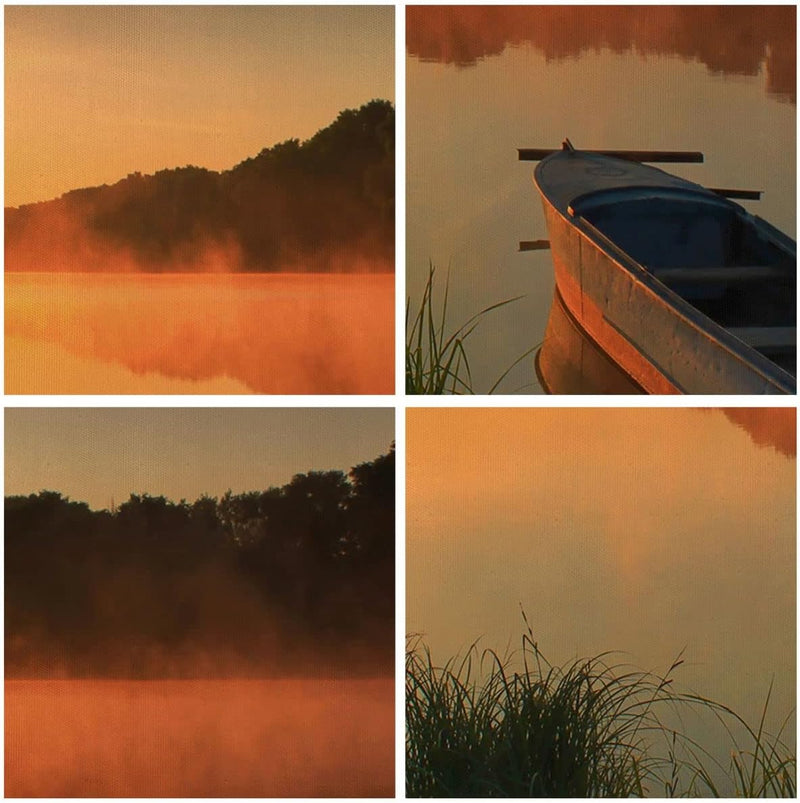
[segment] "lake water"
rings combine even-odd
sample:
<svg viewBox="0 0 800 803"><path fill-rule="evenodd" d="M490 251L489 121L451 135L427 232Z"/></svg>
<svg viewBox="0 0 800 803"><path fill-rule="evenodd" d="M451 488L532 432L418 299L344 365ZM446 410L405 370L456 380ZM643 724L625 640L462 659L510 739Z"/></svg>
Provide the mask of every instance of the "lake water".
<svg viewBox="0 0 800 803"><path fill-rule="evenodd" d="M394 385L394 275L386 274L166 274L5 273L5 392L56 394L87 393L240 393L287 394L392 393Z"/></svg>
<svg viewBox="0 0 800 803"><path fill-rule="evenodd" d="M104 680L36 681L5 681L5 794L13 797L386 797L394 793L394 683L387 680L279 680L115 681Z"/></svg>
<svg viewBox="0 0 800 803"><path fill-rule="evenodd" d="M796 225L796 54L794 9L649 7L645 8L517 7L420 7L407 9L407 291L413 302L420 299L431 260L436 267L440 284L450 268L449 320L456 326L487 305L523 294L524 299L491 314L471 337L468 348L476 390L484 393L512 362L543 338L553 295L553 274L549 251L517 253L519 241L547 238L540 200L531 180L535 163L517 161L517 147L558 148L566 136L579 148L699 150L706 154L703 165L666 165L666 169L707 186L763 189L762 201L741 204L794 237ZM515 369L501 387L503 391L541 392L530 358Z"/></svg>
<svg viewBox="0 0 800 803"><path fill-rule="evenodd" d="M555 665L612 650L640 669L665 672L682 649L686 663L675 672L676 684L725 703L756 724L773 678L768 727L775 730L796 705L796 497L796 410L594 409L409 409L407 425L407 633L423 634L439 665L477 640L501 652L519 648L524 627L519 605L524 609L543 654ZM716 732L706 721L691 732L727 755ZM785 735L794 744L794 719Z"/></svg>

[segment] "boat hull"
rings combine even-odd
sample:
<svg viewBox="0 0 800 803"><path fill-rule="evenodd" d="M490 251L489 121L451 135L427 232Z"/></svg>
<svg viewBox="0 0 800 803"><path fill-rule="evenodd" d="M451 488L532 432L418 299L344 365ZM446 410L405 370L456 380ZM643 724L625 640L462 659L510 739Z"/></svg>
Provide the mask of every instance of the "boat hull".
<svg viewBox="0 0 800 803"><path fill-rule="evenodd" d="M556 287L566 309L580 327L615 364L639 387L651 394L751 394L795 393L795 379L702 314L609 242L589 223L572 215L564 194L550 193L539 177L537 169L537 183L542 196L554 267ZM682 180L669 176L672 189Z"/></svg>
<svg viewBox="0 0 800 803"><path fill-rule="evenodd" d="M546 393L559 395L612 394L619 395L640 394L644 391L587 335L566 308L556 287L542 344L536 356L535 367L540 384Z"/></svg>

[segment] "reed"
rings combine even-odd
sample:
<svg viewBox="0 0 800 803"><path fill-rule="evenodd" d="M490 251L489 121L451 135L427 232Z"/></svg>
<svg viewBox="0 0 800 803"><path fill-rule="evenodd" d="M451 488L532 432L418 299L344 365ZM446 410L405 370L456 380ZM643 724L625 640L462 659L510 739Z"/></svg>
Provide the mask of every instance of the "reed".
<svg viewBox="0 0 800 803"><path fill-rule="evenodd" d="M418 309L412 320L410 311L411 301L407 298L406 311L406 353L405 360L406 394L411 395L474 394L472 374L465 343L488 313L517 301L524 296L519 296L495 303L481 310L455 329L448 324L447 313L449 294L449 273L445 281L440 310L434 297L435 268L431 262L422 298ZM538 348L538 343L516 359L495 381L487 393L493 394L514 367Z"/></svg>
<svg viewBox="0 0 800 803"><path fill-rule="evenodd" d="M683 700L712 713L727 734L730 746L729 763L726 767L695 743L684 739L684 753L687 757L680 762L691 777L686 796L697 797L705 796L716 797L727 796L728 790L721 788L717 778L726 778L736 797L796 798L796 752L787 745L783 738L794 712L787 716L776 735L767 734L765 724L772 688L770 683L758 725L755 729L737 713L725 705L698 695L684 695Z"/></svg>
<svg viewBox="0 0 800 803"><path fill-rule="evenodd" d="M758 727L752 728L728 708L703 697L676 692L671 676L683 661L680 655L663 677L611 662L611 653L576 661L561 667L553 666L543 657L529 629L523 638L521 670L512 672L511 661L490 650L479 652L475 644L466 655L435 667L429 649L418 639L410 639L406 654L406 790L409 797L567 797L719 796L733 793L739 796L795 796L796 759L779 736L769 737L764 730L767 704ZM666 726L663 721L688 706L710 713L723 724L732 742L731 765L726 768L688 736Z"/></svg>

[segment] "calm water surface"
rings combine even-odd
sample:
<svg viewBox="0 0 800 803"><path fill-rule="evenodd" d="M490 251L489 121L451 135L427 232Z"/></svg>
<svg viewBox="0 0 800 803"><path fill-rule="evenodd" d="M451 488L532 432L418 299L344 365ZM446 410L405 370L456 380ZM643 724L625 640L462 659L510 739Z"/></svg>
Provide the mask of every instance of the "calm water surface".
<svg viewBox="0 0 800 803"><path fill-rule="evenodd" d="M389 680L280 680L110 681L106 680L26 681L5 681L5 793L12 797L361 797L392 796L394 783L394 683Z"/></svg>
<svg viewBox="0 0 800 803"><path fill-rule="evenodd" d="M524 626L519 608L522 604L543 654L555 664L612 650L640 668L664 673L683 648L686 663L674 675L680 686L722 701L756 723L772 679L775 683L768 722L774 730L795 707L795 661L796 471L794 410L594 409L461 409L408 410L407 633L422 633L439 663L464 650L476 639L501 651L519 648ZM704 727L694 735L709 739ZM794 721L787 732L793 742Z"/></svg>
<svg viewBox="0 0 800 803"><path fill-rule="evenodd" d="M384 394L393 392L394 362L394 276L389 274L169 274L5 273L5 385L7 393L365 393Z"/></svg>
<svg viewBox="0 0 800 803"><path fill-rule="evenodd" d="M542 339L554 289L549 251L517 253L518 241L547 238L540 200L531 180L535 163L517 161L517 147L558 147L566 136L579 148L701 150L706 164L665 166L678 174L708 186L763 189L762 201L742 204L793 237L795 233L796 162L795 9L767 12L763 9L602 8L591 13L579 8L417 8L407 10L407 291L413 300L420 299L430 260L440 269L441 282L450 267L449 318L456 326L490 303L521 295L525 298L492 314L471 337L469 354L477 391L485 392L515 359ZM501 391L541 392L529 359L504 382Z"/></svg>

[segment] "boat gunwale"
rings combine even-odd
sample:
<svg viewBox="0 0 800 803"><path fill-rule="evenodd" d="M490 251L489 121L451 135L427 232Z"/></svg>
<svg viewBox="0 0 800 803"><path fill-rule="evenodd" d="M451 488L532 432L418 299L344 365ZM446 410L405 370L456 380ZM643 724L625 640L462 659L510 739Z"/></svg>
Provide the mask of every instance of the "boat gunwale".
<svg viewBox="0 0 800 803"><path fill-rule="evenodd" d="M676 204L693 202L710 207L720 208L733 214L777 249L786 252L796 260L796 241L763 218L750 212L739 204L702 187L692 188L657 186L650 187L642 185L637 186L606 188L590 191L576 196L566 207L567 214L574 219L580 218L584 220L602 235L602 233L582 212L592 210L600 210L617 202L616 196L606 201L607 196L626 194L624 200L674 200ZM637 263L641 264L606 235L602 237L614 245L615 249ZM588 209L582 209L583 205L589 203Z"/></svg>
<svg viewBox="0 0 800 803"><path fill-rule="evenodd" d="M574 200L583 195L610 190L643 188L658 189L673 189L688 192L693 191L701 195L730 204L734 203L718 195L702 185L660 169L649 164L627 160L599 153L576 150L556 150L538 163L533 174L534 181L541 194L555 207L566 209ZM565 188L552 181L549 169L556 165L561 168L566 163L574 167L576 162L596 166L607 165L622 170L622 175L606 174L594 173L599 182L606 178L606 185L565 198Z"/></svg>
<svg viewBox="0 0 800 803"><path fill-rule="evenodd" d="M586 192L574 197L567 207L567 211L572 217L583 216L583 211L579 208L587 204L589 209L599 209L624 201L664 200L673 201L678 205L685 203L697 203L710 207L720 208L738 215L742 213L750 217L754 217L739 205L699 185L686 187L655 185L638 185L624 186L609 187ZM610 198L606 201L607 196L615 196Z"/></svg>
<svg viewBox="0 0 800 803"><path fill-rule="evenodd" d="M645 266L640 263L620 248L589 221L582 217L574 218L575 223L580 222L588 230L584 233L598 236L596 244L602 247L608 243L624 259L619 259L606 248L603 249L606 255L612 259L618 268L626 270L634 279L638 280L667 303L689 324L697 327L737 359L746 360L765 380L778 382L782 385L796 384L796 377L742 340L697 308L662 281Z"/></svg>
<svg viewBox="0 0 800 803"><path fill-rule="evenodd" d="M717 194L703 186L650 165L577 149L556 151L542 159L534 171L533 180L544 202L615 265L669 306L686 324L708 337L734 360L744 365L774 390L796 395L796 367L794 375L742 340L690 303L604 234L574 207L594 196L627 195L644 197L661 195L700 203L730 211L782 250L794 257L796 273L796 242L767 221L751 213L740 204ZM552 181L547 167L566 159L580 159L585 164L618 166L625 171L621 176L609 175L610 182L602 183L603 174L596 175L601 186L569 196L565 188Z"/></svg>
<svg viewBox="0 0 800 803"><path fill-rule="evenodd" d="M628 275L670 306L674 314L678 315L687 325L701 331L711 339L733 359L745 365L765 383L779 391L792 395L796 394L796 377L753 348L696 308L618 246L583 216L573 216L561 209L542 193L543 197L549 205L566 223L587 239L609 259L617 269L625 271ZM745 214L749 214L743 208L739 207ZM757 223L765 222L756 218Z"/></svg>

